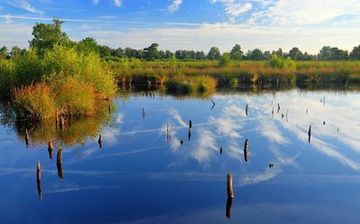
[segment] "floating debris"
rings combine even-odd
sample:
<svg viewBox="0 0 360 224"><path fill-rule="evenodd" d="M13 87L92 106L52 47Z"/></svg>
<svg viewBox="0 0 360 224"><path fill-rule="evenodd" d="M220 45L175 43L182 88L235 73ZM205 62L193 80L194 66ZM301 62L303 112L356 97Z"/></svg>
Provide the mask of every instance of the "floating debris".
<svg viewBox="0 0 360 224"><path fill-rule="evenodd" d="M248 159L248 139L245 140L244 149L244 158L247 163Z"/></svg>
<svg viewBox="0 0 360 224"><path fill-rule="evenodd" d="M48 148L49 158L52 159L53 157L53 147L54 147L52 142L50 140L48 143Z"/></svg>
<svg viewBox="0 0 360 224"><path fill-rule="evenodd" d="M65 179L64 178L62 166L62 149L63 151L62 147L59 147L57 154L57 165L58 175L61 180Z"/></svg>
<svg viewBox="0 0 360 224"><path fill-rule="evenodd" d="M37 188L38 192L39 200L42 200L42 187L41 172L41 168L40 161L38 161L37 164L37 170L36 174L37 172L36 178L37 176Z"/></svg>

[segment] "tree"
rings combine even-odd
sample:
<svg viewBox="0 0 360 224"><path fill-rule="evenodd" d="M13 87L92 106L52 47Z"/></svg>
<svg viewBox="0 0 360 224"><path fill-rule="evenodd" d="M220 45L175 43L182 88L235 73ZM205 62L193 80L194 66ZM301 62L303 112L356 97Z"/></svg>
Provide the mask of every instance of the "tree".
<svg viewBox="0 0 360 224"><path fill-rule="evenodd" d="M300 48L294 47L289 51L289 57L294 60L298 60L302 59L303 53L298 49Z"/></svg>
<svg viewBox="0 0 360 224"><path fill-rule="evenodd" d="M324 46L320 51L319 55L319 59L322 60L344 60L348 59L348 52L340 49L336 47Z"/></svg>
<svg viewBox="0 0 360 224"><path fill-rule="evenodd" d="M241 46L238 44L236 44L232 49L230 53L231 59L236 60L241 60L243 57L243 51L241 50Z"/></svg>
<svg viewBox="0 0 360 224"><path fill-rule="evenodd" d="M220 57L219 62L219 66L222 67L228 67L231 63L231 54L229 53L225 53Z"/></svg>
<svg viewBox="0 0 360 224"><path fill-rule="evenodd" d="M105 45L101 45L103 46L99 46L99 51L100 55L102 58L111 57L111 51L110 47L109 47Z"/></svg>
<svg viewBox="0 0 360 224"><path fill-rule="evenodd" d="M143 54L144 52L144 58L149 61L151 60L155 60L159 58L159 53L158 48L159 44L155 43L154 43L149 46L150 47L144 48Z"/></svg>
<svg viewBox="0 0 360 224"><path fill-rule="evenodd" d="M95 53L99 53L99 47L97 41L93 38L88 37L84 39L80 40L76 47L80 52L89 53L93 52Z"/></svg>
<svg viewBox="0 0 360 224"><path fill-rule="evenodd" d="M247 52L251 54L248 57L252 60L264 60L265 58L263 52L259 49L255 49L251 52Z"/></svg>
<svg viewBox="0 0 360 224"><path fill-rule="evenodd" d="M6 46L3 46L0 50L0 58L4 58L3 59L7 57L8 50Z"/></svg>
<svg viewBox="0 0 360 224"><path fill-rule="evenodd" d="M350 54L350 59L355 60L360 60L360 44L359 46L355 46Z"/></svg>
<svg viewBox="0 0 360 224"><path fill-rule="evenodd" d="M218 48L216 47L212 47L209 51L207 55L207 59L212 60L218 60L220 57L220 52Z"/></svg>
<svg viewBox="0 0 360 224"><path fill-rule="evenodd" d="M22 50L18 47L16 46L14 46L11 51L10 53L10 57L13 58L14 58L22 54Z"/></svg>
<svg viewBox="0 0 360 224"><path fill-rule="evenodd" d="M53 19L53 23L51 24L37 23L36 24L33 28L33 33L32 31L33 38L30 42L30 47L32 47L36 49L39 55L43 55L44 53L47 49L51 49L56 45L66 45L70 43L70 40L65 32L62 32L62 27L63 21L62 21L58 19Z"/></svg>

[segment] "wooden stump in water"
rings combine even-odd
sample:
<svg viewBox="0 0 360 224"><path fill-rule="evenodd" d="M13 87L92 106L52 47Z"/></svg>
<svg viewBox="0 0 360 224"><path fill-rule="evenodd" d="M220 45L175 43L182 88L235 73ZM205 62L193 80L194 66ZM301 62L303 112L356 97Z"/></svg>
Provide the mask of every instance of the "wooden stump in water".
<svg viewBox="0 0 360 224"><path fill-rule="evenodd" d="M308 140L309 144L311 140L311 135L312 129L311 131L312 128L310 124L308 132Z"/></svg>
<svg viewBox="0 0 360 224"><path fill-rule="evenodd" d="M248 144L248 139L245 140L244 149L244 158L247 163L248 159L248 149L249 145L248 147L249 142Z"/></svg>
<svg viewBox="0 0 360 224"><path fill-rule="evenodd" d="M52 159L53 155L53 147L54 147L52 142L50 140L48 143L48 148L49 158Z"/></svg>
<svg viewBox="0 0 360 224"><path fill-rule="evenodd" d="M193 121L189 120L189 129L193 128L192 127L192 122Z"/></svg>
<svg viewBox="0 0 360 224"><path fill-rule="evenodd" d="M38 161L37 164L37 170L36 174L37 180L37 186L39 198L39 200L42 200L42 187L41 172L41 168L40 161Z"/></svg>
<svg viewBox="0 0 360 224"><path fill-rule="evenodd" d="M233 177L231 173L228 173L227 176L227 191L228 199L234 199L233 183Z"/></svg>
<svg viewBox="0 0 360 224"><path fill-rule="evenodd" d="M99 135L98 142L100 149L102 148L102 137L103 136Z"/></svg>
<svg viewBox="0 0 360 224"><path fill-rule="evenodd" d="M58 175L61 180L64 179L63 171L62 166L62 147L59 147L57 154L57 165Z"/></svg>

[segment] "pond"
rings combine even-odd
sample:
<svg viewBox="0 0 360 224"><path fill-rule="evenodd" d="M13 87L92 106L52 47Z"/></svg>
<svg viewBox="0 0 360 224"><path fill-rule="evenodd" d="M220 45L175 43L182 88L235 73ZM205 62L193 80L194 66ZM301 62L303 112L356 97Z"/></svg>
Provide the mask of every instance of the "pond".
<svg viewBox="0 0 360 224"><path fill-rule="evenodd" d="M295 89L283 91L267 91L254 94L250 92L219 92L208 98L174 97L157 92L135 93L117 97L109 114L90 119L70 122L61 130L55 128L54 123L32 126L21 121L11 123L6 106L2 106L2 124L0 128L0 223L229 223L355 223L360 217L360 93L355 91L307 91ZM232 173L235 197L232 201L227 200L227 173ZM37 162L41 163L41 182L37 183ZM48 141L53 141L54 149L48 151ZM248 138L248 149L245 156L243 146ZM26 128L29 136L29 145L25 144ZM98 141L101 134L101 148ZM192 126L189 131L189 120Z"/></svg>

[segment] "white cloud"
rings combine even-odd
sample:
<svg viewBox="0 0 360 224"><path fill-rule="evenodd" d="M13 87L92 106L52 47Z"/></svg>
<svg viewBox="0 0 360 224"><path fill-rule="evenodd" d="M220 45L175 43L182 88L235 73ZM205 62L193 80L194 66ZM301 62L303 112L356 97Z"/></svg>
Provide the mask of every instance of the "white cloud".
<svg viewBox="0 0 360 224"><path fill-rule="evenodd" d="M101 0L92 0L93 4L97 5L100 1Z"/></svg>
<svg viewBox="0 0 360 224"><path fill-rule="evenodd" d="M181 0L175 0L168 6L168 10L171 12L174 12L178 10L183 1Z"/></svg>
<svg viewBox="0 0 360 224"><path fill-rule="evenodd" d="M122 4L122 0L114 0L114 3L116 7L120 7Z"/></svg>
<svg viewBox="0 0 360 224"><path fill-rule="evenodd" d="M18 0L9 2L11 1L5 2L8 4L14 7L22 9L28 12L30 12L36 14L40 14L40 15L44 13L43 11L38 9L35 7L29 2L25 0Z"/></svg>
<svg viewBox="0 0 360 224"><path fill-rule="evenodd" d="M224 4L226 14L230 17L231 20L235 20L233 19L241 15L246 12L250 11L253 7L252 3L248 1L249 2L245 2L237 0L210 0L212 4L216 3L220 3Z"/></svg>
<svg viewBox="0 0 360 224"><path fill-rule="evenodd" d="M360 2L357 0L344 0L340 1L336 0L324 0L320 1L316 0L294 0L290 1L286 0L279 0L274 3L274 5L265 10L259 17L266 18L270 19L273 24L287 25L292 24L303 25L320 23L344 15L355 14L359 15L360 9Z"/></svg>

